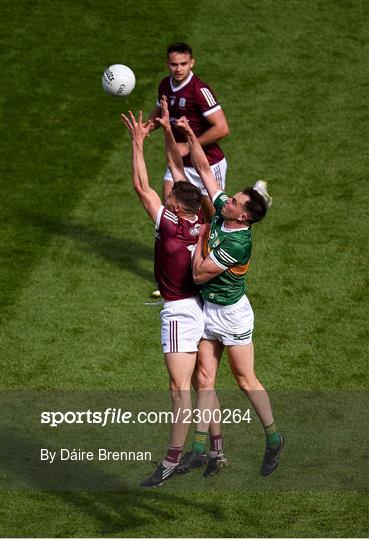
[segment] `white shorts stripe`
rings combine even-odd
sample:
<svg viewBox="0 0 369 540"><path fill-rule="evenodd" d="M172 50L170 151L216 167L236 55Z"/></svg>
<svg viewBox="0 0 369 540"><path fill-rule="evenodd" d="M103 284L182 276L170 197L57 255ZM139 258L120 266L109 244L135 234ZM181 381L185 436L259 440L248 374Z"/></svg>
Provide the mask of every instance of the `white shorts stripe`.
<svg viewBox="0 0 369 540"><path fill-rule="evenodd" d="M170 352L173 353L178 352L178 321L174 320L175 321L170 321Z"/></svg>
<svg viewBox="0 0 369 540"><path fill-rule="evenodd" d="M160 314L162 323L161 338L164 353L197 352L198 344L203 333L204 325L202 307L202 303L199 297L195 296L187 299L170 302L164 302L164 307Z"/></svg>

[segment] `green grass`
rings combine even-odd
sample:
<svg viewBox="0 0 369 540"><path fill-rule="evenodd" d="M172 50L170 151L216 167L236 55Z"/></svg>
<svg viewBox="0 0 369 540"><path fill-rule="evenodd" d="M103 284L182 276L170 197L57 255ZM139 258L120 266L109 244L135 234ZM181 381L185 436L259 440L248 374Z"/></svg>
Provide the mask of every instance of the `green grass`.
<svg viewBox="0 0 369 540"><path fill-rule="evenodd" d="M266 386L276 392L290 391L290 403L275 410L279 426L288 426L286 459L272 480L274 489L259 487L257 449L245 439L229 437L229 451L250 460L242 489L232 489L224 476L205 486L195 486L196 479L185 480L177 491L169 486L144 494L131 482L115 493L25 490L0 492L0 536L79 536L364 537L368 536L368 491L351 487L344 470L337 470L343 488L301 483L296 469L296 489L282 482L289 469L301 434L311 435L326 459L338 440L346 452L351 428L353 448L367 470L366 432L364 408L340 415L330 402L318 418L305 416L298 401L302 391L344 396L366 388L367 200L368 78L367 3L363 1L307 0L226 0L135 2L1 0L0 44L3 82L0 100L1 122L1 248L0 253L1 389L6 390L167 390L167 379L159 341L159 307L144 307L153 286L153 229L130 186L130 151L128 137L118 118L126 109L149 111L155 101L157 83L166 73L164 60L166 44L176 40L189 40L195 51L197 73L214 87L230 122L231 136L221 143L229 163L228 192L262 177L268 180L275 204L264 223L255 227L253 257L247 284L255 315L256 372ZM102 92L100 80L104 67L120 61L135 69L137 89L126 99L112 99ZM160 191L164 162L162 136L158 131L147 140L146 153L152 184ZM219 371L219 387L225 390L236 388L225 359Z"/></svg>

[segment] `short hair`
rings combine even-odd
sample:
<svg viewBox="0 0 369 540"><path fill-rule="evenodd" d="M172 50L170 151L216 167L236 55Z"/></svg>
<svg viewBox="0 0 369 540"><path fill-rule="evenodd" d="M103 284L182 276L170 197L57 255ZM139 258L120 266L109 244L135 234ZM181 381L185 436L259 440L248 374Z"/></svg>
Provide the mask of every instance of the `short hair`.
<svg viewBox="0 0 369 540"><path fill-rule="evenodd" d="M247 187L243 190L243 194L248 195L249 200L245 202L244 207L249 217L247 221L251 224L257 222L261 221L265 216L267 212L268 208L267 202L260 193L251 187Z"/></svg>
<svg viewBox="0 0 369 540"><path fill-rule="evenodd" d="M181 42L175 42L168 46L167 51L167 59L171 53L176 53L174 52L185 54L183 53L188 53L192 59L193 52L191 46L185 43Z"/></svg>
<svg viewBox="0 0 369 540"><path fill-rule="evenodd" d="M201 190L187 181L179 181L174 183L172 190L172 193L183 207L184 211L189 213L196 214L199 210L201 202L202 195Z"/></svg>

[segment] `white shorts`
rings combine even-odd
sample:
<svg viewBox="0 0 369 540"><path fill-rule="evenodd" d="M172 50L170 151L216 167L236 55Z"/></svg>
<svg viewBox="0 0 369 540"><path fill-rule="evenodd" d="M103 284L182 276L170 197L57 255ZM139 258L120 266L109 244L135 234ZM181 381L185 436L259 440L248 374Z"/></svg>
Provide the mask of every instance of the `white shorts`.
<svg viewBox="0 0 369 540"><path fill-rule="evenodd" d="M219 189L223 190L224 192L227 167L227 162L224 157L221 161L211 166L212 173L215 179L219 185ZM208 194L202 183L201 179L197 172L195 168L186 166L184 168L187 179L194 185L198 187L203 195L208 196ZM173 181L173 179L169 168L167 168L164 177L164 181Z"/></svg>
<svg viewBox="0 0 369 540"><path fill-rule="evenodd" d="M161 334L161 341L164 353L196 352L198 349L198 344L204 332L204 323L202 306L202 302L199 296L195 296L184 300L170 301L164 302L164 306L160 314L162 323Z"/></svg>
<svg viewBox="0 0 369 540"><path fill-rule="evenodd" d="M254 314L250 303L247 297L243 296L237 303L227 306L220 305L205 301L203 306L205 329L202 337L206 339L219 341L227 346L232 345L245 345L252 342L252 333L254 325Z"/></svg>

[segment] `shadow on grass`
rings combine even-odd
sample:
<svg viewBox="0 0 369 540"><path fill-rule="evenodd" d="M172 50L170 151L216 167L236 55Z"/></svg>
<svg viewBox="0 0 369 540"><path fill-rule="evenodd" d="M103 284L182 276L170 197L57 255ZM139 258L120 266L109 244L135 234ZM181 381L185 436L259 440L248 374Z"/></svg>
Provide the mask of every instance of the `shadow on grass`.
<svg viewBox="0 0 369 540"><path fill-rule="evenodd" d="M61 499L68 505L73 504L81 512L98 522L99 534L128 532L140 527L168 520L177 519L181 513L196 512L199 517L204 514L220 521L225 519L221 505L211 500L207 502L198 498L194 499L191 493L185 496L164 492L165 487L157 490L145 490L139 487L133 488L125 484L121 479L100 470L90 462L74 462L69 469L62 462L55 460L53 464L40 461L40 448L47 448L51 451L60 451L60 449L33 437L26 437L13 429L5 428L0 435L2 440L1 472L3 479L3 491L8 483L13 484L12 490L47 492L50 496ZM63 489L66 483L70 483L70 490ZM86 491L86 482L91 485L91 489ZM99 486L104 486L103 491L99 491ZM85 489L80 489L78 485L84 485ZM14 454L18 454L15 460ZM59 477L60 487L57 481Z"/></svg>
<svg viewBox="0 0 369 540"><path fill-rule="evenodd" d="M154 257L152 248L136 240L113 237L83 224L35 214L27 216L33 226L41 227L45 233L50 235L67 237L72 239L81 245L81 250L85 253L99 256L113 264L119 268L124 269L137 276L154 284L154 277L152 272L142 267L142 261L149 261L153 264Z"/></svg>

